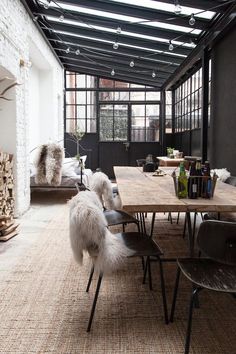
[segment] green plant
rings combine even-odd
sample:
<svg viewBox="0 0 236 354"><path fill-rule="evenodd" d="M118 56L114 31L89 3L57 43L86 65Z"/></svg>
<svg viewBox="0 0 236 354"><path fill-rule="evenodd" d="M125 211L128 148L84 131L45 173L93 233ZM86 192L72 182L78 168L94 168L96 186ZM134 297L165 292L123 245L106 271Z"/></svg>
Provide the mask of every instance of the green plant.
<svg viewBox="0 0 236 354"><path fill-rule="evenodd" d="M77 129L71 134L73 134L75 139L77 140L75 141L80 141L83 137L85 133L81 131L79 127L77 127Z"/></svg>
<svg viewBox="0 0 236 354"><path fill-rule="evenodd" d="M170 147L167 147L167 156L169 156L169 157L173 154L174 148Z"/></svg>

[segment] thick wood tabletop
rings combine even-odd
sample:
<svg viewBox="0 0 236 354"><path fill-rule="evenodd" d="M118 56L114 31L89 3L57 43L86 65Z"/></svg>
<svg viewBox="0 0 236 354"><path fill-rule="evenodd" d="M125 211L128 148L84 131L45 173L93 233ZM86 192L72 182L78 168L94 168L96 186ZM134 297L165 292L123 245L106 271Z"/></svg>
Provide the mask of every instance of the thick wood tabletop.
<svg viewBox="0 0 236 354"><path fill-rule="evenodd" d="M179 166L180 162L182 162L185 160L182 158L174 158L172 159L166 156L162 156L160 157L156 157L159 161L159 165L162 166L177 166L175 167Z"/></svg>
<svg viewBox="0 0 236 354"><path fill-rule="evenodd" d="M162 176L153 176L153 173L142 172L142 168L125 166L115 166L114 169L117 185L123 208L129 212L184 212L188 211L205 212L211 211L220 212L236 212L236 187L217 181L214 196L212 199L205 199L201 198L195 199L178 199L175 194L173 180L170 175L173 168L166 169L168 175Z"/></svg>

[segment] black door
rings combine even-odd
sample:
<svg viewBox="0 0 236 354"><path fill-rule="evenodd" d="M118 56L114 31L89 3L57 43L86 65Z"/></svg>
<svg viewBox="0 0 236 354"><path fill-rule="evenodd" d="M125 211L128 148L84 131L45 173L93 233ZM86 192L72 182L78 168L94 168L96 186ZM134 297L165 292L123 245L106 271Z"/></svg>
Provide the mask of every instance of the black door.
<svg viewBox="0 0 236 354"><path fill-rule="evenodd" d="M99 105L99 166L110 178L114 178L113 170L113 166L118 165L122 166L129 165L136 165L136 159L143 158L148 154L152 154L157 157L160 153L160 146L159 142L160 130L160 105L155 103L145 103L141 102L133 103L119 103L102 104Z"/></svg>

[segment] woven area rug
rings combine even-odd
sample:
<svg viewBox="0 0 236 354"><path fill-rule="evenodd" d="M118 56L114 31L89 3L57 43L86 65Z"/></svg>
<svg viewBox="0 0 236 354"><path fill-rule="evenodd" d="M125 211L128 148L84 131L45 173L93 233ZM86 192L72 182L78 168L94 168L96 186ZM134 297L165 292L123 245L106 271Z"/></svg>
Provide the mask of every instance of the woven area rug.
<svg viewBox="0 0 236 354"><path fill-rule="evenodd" d="M103 281L91 332L86 334L86 329L94 293L96 281L92 284L89 294L85 292L90 266L89 258L85 258L84 267L79 267L73 259L68 236L68 205L60 205L50 222L46 223L45 228L31 245L18 258L16 263L7 271L0 273L0 353L46 353L64 354L101 353L163 353L183 353L188 306L191 287L187 281L181 280L174 324L164 325L158 266L157 262L152 264L154 290L150 292L147 284L142 285L142 271L140 259L128 259L123 268ZM193 329L190 353L209 354L236 353L236 301L230 296L203 291L200 296L200 308L195 310L193 321ZM167 256L188 255L186 241L182 239L183 217L179 224L167 222L167 215L158 215L155 225L155 237ZM171 304L176 268L174 263L165 263L164 267L169 311Z"/></svg>

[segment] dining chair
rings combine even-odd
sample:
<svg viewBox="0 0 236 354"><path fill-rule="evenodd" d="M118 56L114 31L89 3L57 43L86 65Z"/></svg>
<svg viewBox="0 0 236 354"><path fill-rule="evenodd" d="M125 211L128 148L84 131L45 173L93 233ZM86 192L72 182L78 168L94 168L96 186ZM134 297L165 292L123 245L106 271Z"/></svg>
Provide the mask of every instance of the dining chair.
<svg viewBox="0 0 236 354"><path fill-rule="evenodd" d="M129 232L112 234L107 227L107 223L103 212L101 203L95 193L86 191L72 198L70 202L70 237L72 249L76 260L82 264L83 255L84 251L87 251L92 260L92 266L86 290L88 292L95 272L98 273L98 279L96 289L87 328L88 333L91 328L97 302L103 276L117 269L128 257L147 257L149 279L151 280L151 272L150 257L154 256L159 258L159 265L161 289L165 322L168 323L168 316L165 289L164 277L161 257L163 254L159 246L148 236L139 232ZM90 197L88 193L94 193Z"/></svg>
<svg viewBox="0 0 236 354"><path fill-rule="evenodd" d="M113 226L121 224L123 228L123 231L125 231L125 225L133 223L137 226L139 232L140 230L139 220L133 216L126 212L122 210L115 210L114 193L111 182L108 177L108 176L99 170L99 171L95 172L93 176L89 179L89 186L81 186L77 185L78 191L91 190L95 191L99 198L103 206L104 210L104 214L107 220L108 226ZM109 209L105 208L109 206ZM117 192L118 195L118 189Z"/></svg>
<svg viewBox="0 0 236 354"><path fill-rule="evenodd" d="M176 260L178 265L175 285L172 305L170 318L170 322L173 322L179 282L181 272L192 284L193 288L190 299L188 319L187 329L185 343L185 354L189 354L193 310L197 300L198 293L204 289L227 293L235 295L236 291L236 223L209 220L201 223L197 237L197 242L199 249L204 257L196 258L184 258Z"/></svg>

